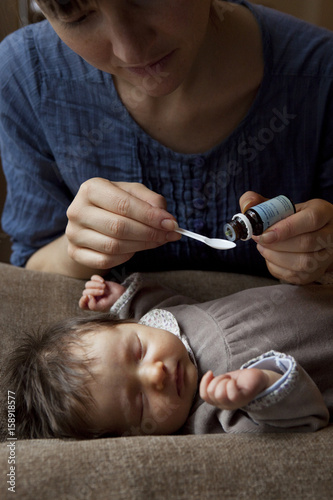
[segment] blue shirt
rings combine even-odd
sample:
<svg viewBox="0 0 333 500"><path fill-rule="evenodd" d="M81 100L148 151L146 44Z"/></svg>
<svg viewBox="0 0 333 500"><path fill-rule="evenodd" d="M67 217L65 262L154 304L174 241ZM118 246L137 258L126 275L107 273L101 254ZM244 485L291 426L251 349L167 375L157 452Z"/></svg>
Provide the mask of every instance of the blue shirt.
<svg viewBox="0 0 333 500"><path fill-rule="evenodd" d="M220 144L200 155L178 153L162 145L148 135L132 118L119 99L111 75L94 68L63 44L47 21L24 28L10 35L0 44L0 141L2 161L8 185L7 198L2 219L3 228L13 238L12 264L23 265L32 253L63 233L67 223L66 210L83 181L96 176L116 181L139 182L166 198L168 211L175 216L180 226L213 237L224 237L223 226L239 210L238 199L246 190L253 190L267 197L285 193L296 203L319 197L333 202L333 33L261 6L255 6L239 1L253 12L261 28L265 68L262 84L248 113L231 134ZM167 244L157 249L138 253L126 264L127 270L204 269L264 274L267 268L253 241L238 243L236 250L216 251L184 236L181 241Z"/></svg>

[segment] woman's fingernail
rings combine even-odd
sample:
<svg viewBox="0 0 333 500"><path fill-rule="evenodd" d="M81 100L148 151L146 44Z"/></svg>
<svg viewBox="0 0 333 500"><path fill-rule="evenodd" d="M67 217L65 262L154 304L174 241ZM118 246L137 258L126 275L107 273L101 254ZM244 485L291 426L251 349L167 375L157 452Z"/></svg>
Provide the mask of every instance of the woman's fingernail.
<svg viewBox="0 0 333 500"><path fill-rule="evenodd" d="M162 228L169 231L173 231L178 228L178 224L174 220L170 219L164 219L163 221L162 219L161 226Z"/></svg>
<svg viewBox="0 0 333 500"><path fill-rule="evenodd" d="M259 238L259 243L264 244L270 244L276 242L278 238L278 236L274 230L271 230L261 235L260 240Z"/></svg>

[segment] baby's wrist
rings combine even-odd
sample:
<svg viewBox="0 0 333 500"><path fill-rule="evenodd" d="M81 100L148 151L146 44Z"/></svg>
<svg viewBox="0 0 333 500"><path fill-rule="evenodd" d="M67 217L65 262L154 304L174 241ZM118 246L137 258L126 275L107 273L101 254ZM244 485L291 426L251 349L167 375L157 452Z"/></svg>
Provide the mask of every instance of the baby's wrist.
<svg viewBox="0 0 333 500"><path fill-rule="evenodd" d="M264 390L268 389L270 387L281 378L282 374L271 370L262 369L262 371L265 375L266 377L266 381L267 381L265 385Z"/></svg>
<svg viewBox="0 0 333 500"><path fill-rule="evenodd" d="M253 401L248 404L243 408L247 411L259 411L281 401L294 390L298 377L298 373L296 361L292 356L271 350L253 359L242 365L241 369L257 368L264 372L267 377L267 384L271 384L256 396Z"/></svg>

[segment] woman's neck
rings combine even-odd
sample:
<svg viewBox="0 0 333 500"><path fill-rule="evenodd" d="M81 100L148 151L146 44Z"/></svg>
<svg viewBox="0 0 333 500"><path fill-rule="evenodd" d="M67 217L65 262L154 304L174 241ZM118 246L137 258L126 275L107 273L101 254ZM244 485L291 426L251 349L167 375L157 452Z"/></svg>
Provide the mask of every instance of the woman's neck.
<svg viewBox="0 0 333 500"><path fill-rule="evenodd" d="M245 7L224 2L217 2L204 39L186 79L170 94L157 97L145 96L134 102L125 85L116 80L116 87L124 104L136 122L152 137L173 150L184 153L201 153L213 147L227 137L237 126L247 113L255 97L263 77L263 53L260 29L251 12Z"/></svg>

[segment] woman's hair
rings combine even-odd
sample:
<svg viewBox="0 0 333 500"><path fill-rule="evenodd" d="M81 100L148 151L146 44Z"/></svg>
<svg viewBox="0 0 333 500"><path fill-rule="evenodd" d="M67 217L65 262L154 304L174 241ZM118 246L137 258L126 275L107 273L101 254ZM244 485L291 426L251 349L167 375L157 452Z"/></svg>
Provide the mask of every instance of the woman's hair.
<svg viewBox="0 0 333 500"><path fill-rule="evenodd" d="M87 387L93 376L91 372L91 367L94 359L88 357L86 333L96 332L106 326L111 327L126 321L111 319L108 313L91 318L74 318L65 320L33 333L26 334L22 341L9 358L6 377L8 386L15 393L16 417L16 437L28 439L35 438L92 438L101 436L106 431L91 428L90 421L91 414L94 409L94 401Z"/></svg>
<svg viewBox="0 0 333 500"><path fill-rule="evenodd" d="M41 9L47 13L51 13L52 15L56 17L60 14L65 14L69 15L78 10L84 7L88 0L36 0L37 4L39 5ZM211 16L212 20L215 20L216 14L212 8Z"/></svg>
<svg viewBox="0 0 333 500"><path fill-rule="evenodd" d="M40 7L46 13L50 13L56 17L60 14L67 14L69 15L75 11L79 10L87 4L87 0L35 0Z"/></svg>

